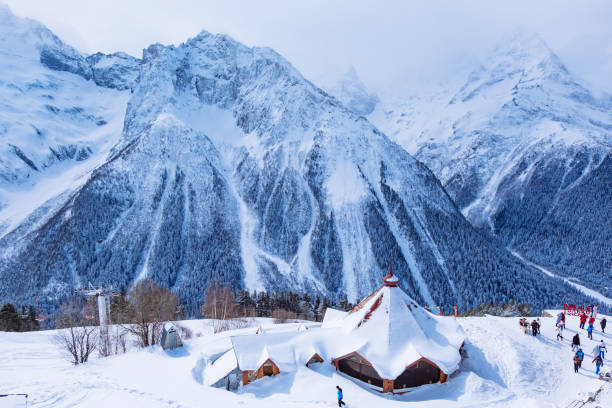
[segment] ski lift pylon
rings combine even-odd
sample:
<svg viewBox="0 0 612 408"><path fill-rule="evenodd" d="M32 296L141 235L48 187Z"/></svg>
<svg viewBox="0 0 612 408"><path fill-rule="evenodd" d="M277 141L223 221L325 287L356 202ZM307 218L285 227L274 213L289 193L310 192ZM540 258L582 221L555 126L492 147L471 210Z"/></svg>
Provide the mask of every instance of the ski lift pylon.
<svg viewBox="0 0 612 408"><path fill-rule="evenodd" d="M39 307L38 298L38 296L36 296L36 308L38 312L36 319L39 322L43 322L47 317L42 314L42 308Z"/></svg>

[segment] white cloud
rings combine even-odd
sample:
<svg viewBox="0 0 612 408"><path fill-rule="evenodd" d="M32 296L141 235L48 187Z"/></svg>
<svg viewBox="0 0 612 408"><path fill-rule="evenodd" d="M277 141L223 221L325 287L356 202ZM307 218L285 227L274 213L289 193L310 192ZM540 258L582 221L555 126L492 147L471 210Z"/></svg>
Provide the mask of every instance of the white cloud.
<svg viewBox="0 0 612 408"><path fill-rule="evenodd" d="M376 89L401 84L407 88L418 87L440 80L457 70L465 61L482 56L502 35L518 26L540 34L573 72L595 87L612 91L612 57L609 52L612 44L612 2L603 0L586 2L564 1L511 1L507 2L475 1L466 2L446 1L409 2L405 1L318 0L288 1L237 1L225 0L205 1L113 0L92 2L79 0L4 0L16 14L39 20L70 44L86 52L122 50L139 57L143 48L154 42L177 44L205 29L214 33L225 33L249 45L270 46L286 57L308 77L319 83L328 82L353 65L367 84Z"/></svg>

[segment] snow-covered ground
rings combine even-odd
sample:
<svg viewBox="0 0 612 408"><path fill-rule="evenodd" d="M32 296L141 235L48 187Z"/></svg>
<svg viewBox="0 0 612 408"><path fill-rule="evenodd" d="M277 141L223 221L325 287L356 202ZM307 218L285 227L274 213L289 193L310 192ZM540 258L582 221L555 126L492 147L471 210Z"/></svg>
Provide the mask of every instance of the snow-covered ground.
<svg viewBox="0 0 612 408"><path fill-rule="evenodd" d="M596 378L590 353L594 344L580 329L585 359L579 374L574 373L569 343L578 328L578 317L568 317L565 341L555 341L554 318L542 318L542 336L535 337L523 335L518 326L518 318L474 317L459 319L467 334L467 356L458 372L450 377L447 383L424 386L401 396L382 395L366 389L335 371L329 362L314 365L314 369L307 368L262 379L232 392L206 386L207 361L231 348L230 336L256 331L254 327L213 335L209 321L198 320L183 322L194 331L194 338L185 341L185 347L169 354L157 346L142 350L134 348L126 354L103 359L95 359L81 366L72 366L52 342L53 331L25 333L0 333L0 393L28 393L30 407L200 407L205 406L228 407L242 406L271 408L280 407L335 407L335 385L341 385L349 407L545 407L567 407L576 400L584 400L603 386L595 403L586 406L612 407L612 383L606 383ZM270 320L262 320L253 326L265 325L269 334L272 330L298 330L299 324L273 325ZM610 348L612 335L597 331L593 340L604 339ZM8 398L0 398L0 407L13 406Z"/></svg>

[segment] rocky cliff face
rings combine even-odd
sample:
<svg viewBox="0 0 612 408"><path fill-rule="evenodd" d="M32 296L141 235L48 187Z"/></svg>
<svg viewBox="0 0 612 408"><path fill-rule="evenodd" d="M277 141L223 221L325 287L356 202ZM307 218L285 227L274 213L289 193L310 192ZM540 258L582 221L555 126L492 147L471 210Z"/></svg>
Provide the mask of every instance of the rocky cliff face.
<svg viewBox="0 0 612 408"><path fill-rule="evenodd" d="M475 69L463 83L449 86L442 92L428 99L418 98L391 106L382 107L371 119L432 169L464 214L473 224L494 234L507 245L532 260L566 276L571 276L610 295L610 287L601 287L601 281L610 280L612 219L606 215L612 211L610 168L612 148L612 99L608 96L597 98L575 80L559 59L538 36L521 33L505 40L479 68Z"/></svg>
<svg viewBox="0 0 612 408"><path fill-rule="evenodd" d="M177 47L155 44L145 50L141 61L96 56L84 58L93 73L85 85L131 90L125 113L122 131L99 165L41 203L18 222L8 223L0 240L0 295L18 303L40 295L51 304L88 282L126 288L139 279L150 277L177 292L191 313L195 313L208 280L213 279L251 290L296 290L355 300L375 289L391 258L406 292L424 304L472 306L484 302L527 301L537 308L562 303L563 294L581 295L518 261L497 242L480 233L467 222L431 172L365 120L313 85L276 52L266 48L249 48L227 37L204 32ZM73 53L64 53L66 61L42 66L85 81L87 74L67 67L75 67ZM107 74L96 73L107 58L113 61Z"/></svg>

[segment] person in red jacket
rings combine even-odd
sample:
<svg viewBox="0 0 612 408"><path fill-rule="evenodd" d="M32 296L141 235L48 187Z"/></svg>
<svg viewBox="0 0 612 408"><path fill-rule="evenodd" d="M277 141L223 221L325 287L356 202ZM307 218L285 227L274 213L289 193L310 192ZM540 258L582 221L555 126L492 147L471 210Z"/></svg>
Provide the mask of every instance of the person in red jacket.
<svg viewBox="0 0 612 408"><path fill-rule="evenodd" d="M589 325L590 324L593 324L594 326L595 319L594 317L590 317L588 320Z"/></svg>
<svg viewBox="0 0 612 408"><path fill-rule="evenodd" d="M587 318L586 314L584 313L583 312L580 316L580 326L578 326L582 329L584 329L584 326L586 322Z"/></svg>
<svg viewBox="0 0 612 408"><path fill-rule="evenodd" d="M565 319L566 321L565 313L562 313L561 316L561 323L563 327L564 330L565 328Z"/></svg>

